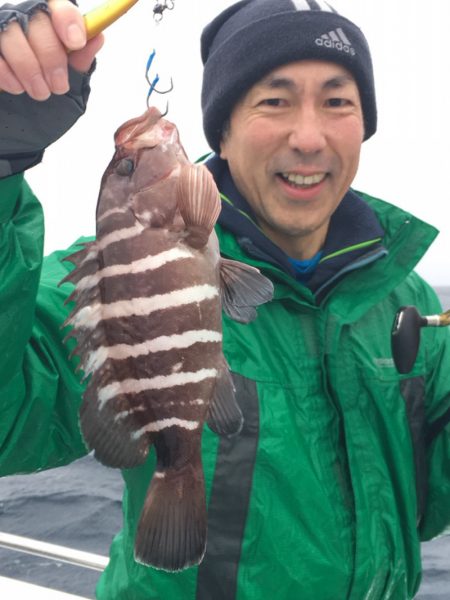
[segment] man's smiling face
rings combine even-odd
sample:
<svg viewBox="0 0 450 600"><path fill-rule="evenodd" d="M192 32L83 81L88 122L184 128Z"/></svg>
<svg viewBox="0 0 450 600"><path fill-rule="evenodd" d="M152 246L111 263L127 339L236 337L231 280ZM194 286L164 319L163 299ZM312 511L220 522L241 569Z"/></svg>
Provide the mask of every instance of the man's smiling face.
<svg viewBox="0 0 450 600"><path fill-rule="evenodd" d="M319 251L325 239L331 216L346 193L357 171L361 147L364 136L364 122L358 88L353 77L345 68L333 63L309 60L294 62L276 69L252 87L235 107L231 115L229 126L221 141L221 157L227 160L235 183L254 211L259 225L265 233L291 257L299 259L310 258Z"/></svg>

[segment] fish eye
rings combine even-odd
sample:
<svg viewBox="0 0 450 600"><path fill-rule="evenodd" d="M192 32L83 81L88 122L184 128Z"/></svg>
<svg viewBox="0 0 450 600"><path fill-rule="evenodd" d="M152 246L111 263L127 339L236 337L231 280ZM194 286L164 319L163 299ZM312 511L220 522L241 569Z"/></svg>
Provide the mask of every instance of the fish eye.
<svg viewBox="0 0 450 600"><path fill-rule="evenodd" d="M123 176L128 176L133 173L134 169L134 164L133 160L128 158L125 158L120 160L116 166L115 170L118 175Z"/></svg>

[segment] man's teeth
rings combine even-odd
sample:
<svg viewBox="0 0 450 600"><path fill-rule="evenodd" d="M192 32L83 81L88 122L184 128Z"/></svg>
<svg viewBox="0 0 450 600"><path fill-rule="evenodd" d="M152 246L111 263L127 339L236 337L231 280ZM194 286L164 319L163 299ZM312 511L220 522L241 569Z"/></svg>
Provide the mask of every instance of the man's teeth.
<svg viewBox="0 0 450 600"><path fill-rule="evenodd" d="M309 176L303 176L299 174L282 173L281 175L284 179L293 184L301 186L309 186L318 184L325 179L327 173L320 173Z"/></svg>

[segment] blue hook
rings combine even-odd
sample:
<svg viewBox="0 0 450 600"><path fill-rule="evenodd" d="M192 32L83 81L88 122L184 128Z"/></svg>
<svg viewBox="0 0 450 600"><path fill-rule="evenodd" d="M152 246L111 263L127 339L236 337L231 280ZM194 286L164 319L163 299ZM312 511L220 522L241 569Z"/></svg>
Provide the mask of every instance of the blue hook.
<svg viewBox="0 0 450 600"><path fill-rule="evenodd" d="M169 89L164 91L156 90L156 86L159 81L159 76L160 75L156 74L152 81L150 81L149 72L154 59L156 53L155 48L150 55L147 61L146 70L146 79L150 87L147 96L147 105L148 107L150 97L153 91L159 94L164 94L168 93L173 90L173 82L171 77L171 85Z"/></svg>

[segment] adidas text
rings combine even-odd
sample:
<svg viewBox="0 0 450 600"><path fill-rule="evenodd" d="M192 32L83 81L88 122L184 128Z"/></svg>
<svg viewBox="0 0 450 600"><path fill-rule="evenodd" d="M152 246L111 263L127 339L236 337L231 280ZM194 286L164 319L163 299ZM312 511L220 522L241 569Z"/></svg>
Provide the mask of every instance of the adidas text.
<svg viewBox="0 0 450 600"><path fill-rule="evenodd" d="M333 48L337 50L346 52L352 56L354 56L356 53L353 47L346 45L339 41L336 42L332 40L326 40L318 37L315 41L316 45L325 47L329 48Z"/></svg>
<svg viewBox="0 0 450 600"><path fill-rule="evenodd" d="M342 28L339 27L335 30L331 30L315 40L316 45L321 46L328 48L333 48L339 51L348 53L353 57L356 53L355 49L351 46L351 42L346 35Z"/></svg>

